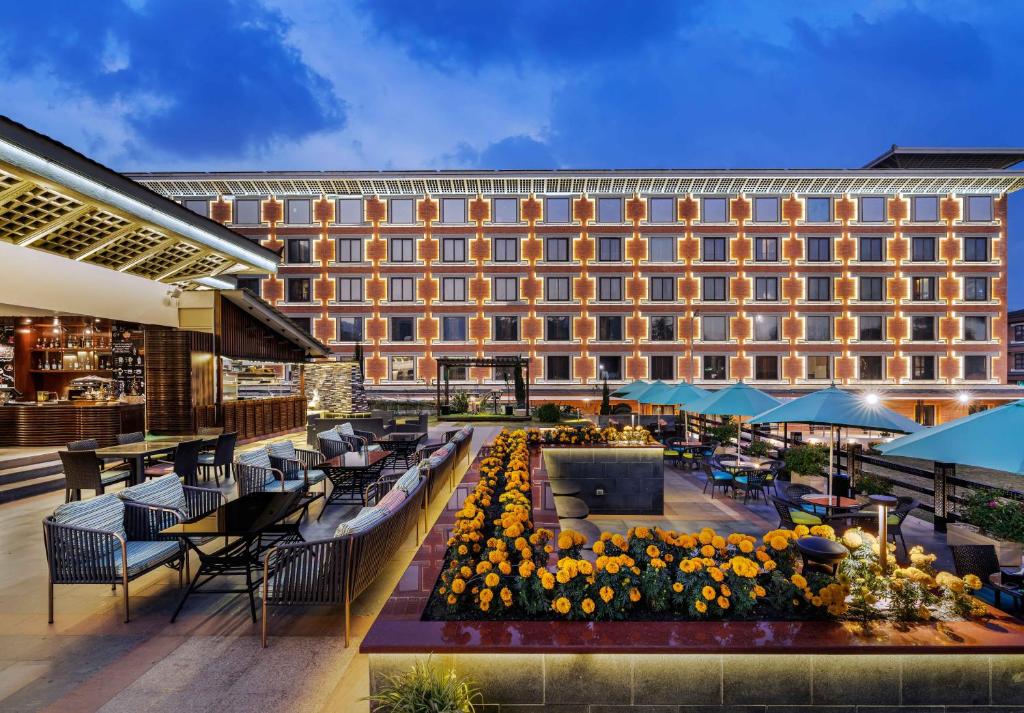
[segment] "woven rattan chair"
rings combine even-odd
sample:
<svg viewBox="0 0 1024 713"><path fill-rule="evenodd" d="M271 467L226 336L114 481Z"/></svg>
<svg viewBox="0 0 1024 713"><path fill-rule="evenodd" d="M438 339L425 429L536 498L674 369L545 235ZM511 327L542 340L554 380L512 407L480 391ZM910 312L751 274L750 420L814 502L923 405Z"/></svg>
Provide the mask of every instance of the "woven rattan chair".
<svg viewBox="0 0 1024 713"><path fill-rule="evenodd" d="M215 482L219 484L219 479L222 474L226 480L230 478L231 472L231 464L234 459L234 452L237 441L237 433L223 433L218 436L215 448L212 452L201 452L198 456L198 466L204 475L204 479L208 481L211 471L214 476Z"/></svg>
<svg viewBox="0 0 1024 713"><path fill-rule="evenodd" d="M102 461L95 455L95 450L70 450L59 452L62 463L65 479L66 502L81 499L81 490L93 490L98 495L103 494L108 486L121 482L128 482L131 478L131 470L102 470Z"/></svg>
<svg viewBox="0 0 1024 713"><path fill-rule="evenodd" d="M118 445L122 445L144 442L145 440L145 433L141 431L125 433L116 435Z"/></svg>
<svg viewBox="0 0 1024 713"><path fill-rule="evenodd" d="M793 529L798 525L804 525L808 527L827 523L825 518L805 511L799 505L770 495L768 498L776 510L780 520L778 527L781 529Z"/></svg>
<svg viewBox="0 0 1024 713"><path fill-rule="evenodd" d="M745 471L733 477L733 485L734 489L742 490L744 494L743 502L746 504L750 495L754 493L755 501L759 494L763 499L767 498L767 490L770 471L765 470L753 470Z"/></svg>
<svg viewBox="0 0 1024 713"><path fill-rule="evenodd" d="M173 472L179 476L187 485L196 486L198 482L199 455L203 446L203 440L193 440L180 443L175 447L173 461L158 461L144 470L145 477L159 477Z"/></svg>
<svg viewBox="0 0 1024 713"><path fill-rule="evenodd" d="M998 581L992 581L992 575L997 573L1001 576L1001 569L994 545L958 545L951 546L956 574L961 577L972 574L978 577L984 585L993 590L996 606L1001 608L1001 595L1006 594L1015 600L1017 607L1024 605L1024 597L1019 589L1015 589L1007 586Z"/></svg>
<svg viewBox="0 0 1024 713"><path fill-rule="evenodd" d="M715 489L720 487L723 493L734 487L732 474L719 468L717 464L713 459L709 459L701 463L701 468L705 475L705 481L703 492L706 493L709 486L711 487L711 497L714 498Z"/></svg>

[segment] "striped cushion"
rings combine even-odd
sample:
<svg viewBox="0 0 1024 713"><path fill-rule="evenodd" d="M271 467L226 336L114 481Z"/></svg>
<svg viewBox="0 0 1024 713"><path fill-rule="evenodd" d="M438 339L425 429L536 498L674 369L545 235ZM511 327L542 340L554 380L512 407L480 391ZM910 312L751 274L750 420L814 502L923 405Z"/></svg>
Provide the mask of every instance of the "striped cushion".
<svg viewBox="0 0 1024 713"><path fill-rule="evenodd" d="M376 507L386 509L390 512L395 512L406 499L406 492L394 486L385 496L378 501Z"/></svg>
<svg viewBox="0 0 1024 713"><path fill-rule="evenodd" d="M330 440L340 442L343 440L337 430L331 429L326 431L317 433L318 439Z"/></svg>
<svg viewBox="0 0 1024 713"><path fill-rule="evenodd" d="M127 540L127 534L124 527L124 503L116 496L112 494L103 494L89 500L72 502L61 505L54 511L54 519L57 523L76 527L100 530L117 534Z"/></svg>
<svg viewBox="0 0 1024 713"><path fill-rule="evenodd" d="M181 482L177 475L171 474L144 482L144 483L123 489L119 494L121 498L145 504L172 508L188 516L188 508Z"/></svg>
<svg viewBox="0 0 1024 713"><path fill-rule="evenodd" d="M471 438L474 432L474 427L471 425L465 425L462 430L467 436Z"/></svg>
<svg viewBox="0 0 1024 713"><path fill-rule="evenodd" d="M463 430L459 430L459 431L455 433L453 437L451 438L450 442L458 444L466 440L467 436Z"/></svg>
<svg viewBox="0 0 1024 713"><path fill-rule="evenodd" d="M317 469L312 469L307 472L308 481L311 485L322 481L327 477L324 471Z"/></svg>
<svg viewBox="0 0 1024 713"><path fill-rule="evenodd" d="M353 436L355 433L351 423L347 422L339 424L334 428L337 432L343 435Z"/></svg>
<svg viewBox="0 0 1024 713"><path fill-rule="evenodd" d="M292 441L282 441L273 443L268 446L269 455L273 457L288 460L297 460L297 455L295 446Z"/></svg>
<svg viewBox="0 0 1024 713"><path fill-rule="evenodd" d="M267 449L261 448L254 450L248 451L241 453L237 456L237 462L247 466L266 468L272 468Z"/></svg>
<svg viewBox="0 0 1024 713"><path fill-rule="evenodd" d="M130 541L126 545L128 568L128 576L133 577L161 564L180 553L180 544L174 540L166 541ZM122 575L122 552L118 547L115 551L115 567L118 575Z"/></svg>
<svg viewBox="0 0 1024 713"><path fill-rule="evenodd" d="M436 468L443 464L446 459L453 453L456 447L454 443L448 443L436 451L427 461L429 469Z"/></svg>
<svg viewBox="0 0 1024 713"><path fill-rule="evenodd" d="M386 518L391 513L387 508L375 507L364 507L352 518L339 524L335 532L335 537L362 533L370 530Z"/></svg>
<svg viewBox="0 0 1024 713"><path fill-rule="evenodd" d="M407 494L415 488L420 479L420 466L418 464L409 468L396 482L394 488L399 489Z"/></svg>

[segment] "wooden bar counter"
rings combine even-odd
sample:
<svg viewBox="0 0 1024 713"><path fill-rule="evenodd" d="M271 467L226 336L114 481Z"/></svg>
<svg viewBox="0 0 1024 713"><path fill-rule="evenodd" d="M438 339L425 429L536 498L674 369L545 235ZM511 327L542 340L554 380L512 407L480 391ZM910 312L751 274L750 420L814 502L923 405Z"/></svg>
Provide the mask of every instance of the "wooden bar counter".
<svg viewBox="0 0 1024 713"><path fill-rule="evenodd" d="M144 430L144 405L103 402L84 402L10 403L0 406L0 446L14 447L63 446L72 441L89 438L95 438L101 447L116 444L116 434Z"/></svg>

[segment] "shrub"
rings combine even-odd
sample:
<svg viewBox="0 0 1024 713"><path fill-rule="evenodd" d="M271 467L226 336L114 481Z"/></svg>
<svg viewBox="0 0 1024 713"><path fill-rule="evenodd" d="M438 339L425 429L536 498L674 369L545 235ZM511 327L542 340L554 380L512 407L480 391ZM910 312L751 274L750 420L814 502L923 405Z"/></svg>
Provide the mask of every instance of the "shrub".
<svg viewBox="0 0 1024 713"><path fill-rule="evenodd" d="M738 428L737 423L733 421L731 417L724 417L723 423L709 428L708 433L712 439L723 445L727 444L732 439L738 437Z"/></svg>
<svg viewBox="0 0 1024 713"><path fill-rule="evenodd" d="M411 670L405 673L386 677L380 692L364 699L374 704L374 710L386 713L419 713L428 711L442 713L474 713L476 706L482 704L482 696L472 683L456 676L454 670L446 671L434 670L429 666L429 659L425 662L417 662Z"/></svg>
<svg viewBox="0 0 1024 713"><path fill-rule="evenodd" d="M828 448L819 444L810 444L792 447L786 450L784 457L787 469L792 473L798 473L806 475L820 475L828 465Z"/></svg>
<svg viewBox="0 0 1024 713"><path fill-rule="evenodd" d="M975 490L967 500L965 514L967 521L994 538L1020 542L1024 542L1024 502L1002 497L997 490Z"/></svg>
<svg viewBox="0 0 1024 713"><path fill-rule="evenodd" d="M862 472L856 479L855 486L858 493L866 495L872 495L876 494L887 495L891 495L893 488L893 484L888 480L867 472Z"/></svg>
<svg viewBox="0 0 1024 713"><path fill-rule="evenodd" d="M561 409L559 405L555 403L544 403L536 409L536 418L543 423L555 423L559 421L561 417Z"/></svg>
<svg viewBox="0 0 1024 713"><path fill-rule="evenodd" d="M460 391L453 394L450 399L450 408L453 413L467 413L469 410L469 396L466 392Z"/></svg>
<svg viewBox="0 0 1024 713"><path fill-rule="evenodd" d="M747 451L750 456L763 458L769 456L771 449L771 447L767 441L763 440L755 440L748 446Z"/></svg>

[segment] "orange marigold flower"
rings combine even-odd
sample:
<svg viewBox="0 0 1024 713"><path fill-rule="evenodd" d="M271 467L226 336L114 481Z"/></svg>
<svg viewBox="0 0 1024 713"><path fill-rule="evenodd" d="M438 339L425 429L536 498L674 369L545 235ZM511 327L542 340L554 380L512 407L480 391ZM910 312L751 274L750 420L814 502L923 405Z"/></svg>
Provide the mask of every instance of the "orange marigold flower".
<svg viewBox="0 0 1024 713"><path fill-rule="evenodd" d="M614 597L614 591L611 587L605 586L599 590L599 596L605 603L609 603Z"/></svg>

